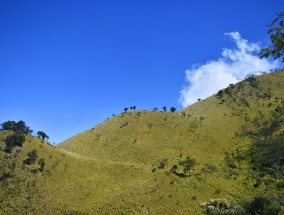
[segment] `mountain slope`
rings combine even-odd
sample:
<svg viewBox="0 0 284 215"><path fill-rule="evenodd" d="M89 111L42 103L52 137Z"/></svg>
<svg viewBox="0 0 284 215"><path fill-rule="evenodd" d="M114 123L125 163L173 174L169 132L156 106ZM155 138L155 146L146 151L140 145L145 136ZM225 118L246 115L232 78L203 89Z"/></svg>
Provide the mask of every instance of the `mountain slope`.
<svg viewBox="0 0 284 215"><path fill-rule="evenodd" d="M120 114L97 126L65 141L54 148L34 137L28 135L16 161L12 176L1 181L1 190L0 208L3 214L61 214L202 214L199 203L214 198L233 199L243 207L257 195L264 195L276 201L282 201L283 193L283 164L281 159L284 155L282 151L284 131L282 110L284 105L284 71L254 77L249 77L244 81L220 91L217 94L175 113L155 111L133 111ZM23 165L23 161L27 158L27 153L34 149L38 152L38 158L44 158L46 165L43 171L39 171L39 165ZM272 152L280 158L270 163L263 162L258 155L269 160ZM2 148L4 148L4 139L8 134L4 131L0 131ZM13 152L6 160L5 152L1 151L1 156L5 161L13 159ZM275 153L274 146L276 146L279 153ZM17 190L17 195L12 193Z"/></svg>
<svg viewBox="0 0 284 215"><path fill-rule="evenodd" d="M268 188L264 186L257 189L253 187L259 179L255 178L247 179L252 165L247 154L252 146L252 141L246 133L255 128L253 121L260 113L265 118L269 119L272 111L283 101L283 84L284 76L282 71L257 77L251 77L236 85L232 85L219 94L197 103L177 113L169 113L154 111L135 111L121 114L100 125L74 137L59 145L60 149L70 151L85 157L111 161L120 163L131 162L137 165L145 165L146 168L157 167L162 160L167 159L168 166L165 175L175 163L179 163L180 153L183 154L183 160L187 155L197 159L198 164L195 171L199 173L207 164L216 166L217 171L206 177L211 177L202 187L197 192L193 192L189 195L179 193L179 197L187 200L183 203L188 205L184 212L193 208L198 211L197 203L190 199L203 192L201 201L215 197L214 192L222 192L216 197L223 197L234 198L242 202L248 201L252 196L263 193ZM152 195L151 199L172 194L168 190L169 186L163 187L160 182L155 185L161 187L160 196ZM172 207L174 211L181 206L175 206L172 198L171 203L167 202L163 207L165 211L157 211L157 213L164 213ZM172 179L172 175L166 176L162 175L158 177L164 181ZM231 154L237 155L243 159L234 162ZM191 177L191 183L200 183L200 178ZM228 168L230 162L234 165L238 164L239 168ZM180 186L184 179L174 178ZM190 189L189 184L188 187L179 187L180 191ZM152 184L156 183L148 180L147 185ZM142 193L137 193L136 195L141 197ZM138 200L144 202L140 197ZM151 174L155 176L156 172Z"/></svg>

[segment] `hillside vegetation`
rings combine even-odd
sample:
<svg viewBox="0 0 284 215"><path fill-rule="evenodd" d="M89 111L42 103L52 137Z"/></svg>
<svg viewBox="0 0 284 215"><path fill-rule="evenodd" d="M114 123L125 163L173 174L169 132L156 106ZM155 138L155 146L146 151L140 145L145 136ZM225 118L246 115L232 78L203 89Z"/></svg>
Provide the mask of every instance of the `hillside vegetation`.
<svg viewBox="0 0 284 215"><path fill-rule="evenodd" d="M35 137L28 133L22 146L16 146L10 151L6 150L5 141L14 131L0 131L1 160L0 191L0 213L5 214L171 214L256 214L256 210L263 211L258 214L280 214L280 206L284 204L284 71L258 76L251 76L236 85L231 85L205 100L196 103L178 112L152 111L136 110L119 114L104 122L53 147L44 140ZM208 203L211 198L234 206L218 208L214 202ZM37 156L35 163L30 160L33 150L36 150Z"/></svg>

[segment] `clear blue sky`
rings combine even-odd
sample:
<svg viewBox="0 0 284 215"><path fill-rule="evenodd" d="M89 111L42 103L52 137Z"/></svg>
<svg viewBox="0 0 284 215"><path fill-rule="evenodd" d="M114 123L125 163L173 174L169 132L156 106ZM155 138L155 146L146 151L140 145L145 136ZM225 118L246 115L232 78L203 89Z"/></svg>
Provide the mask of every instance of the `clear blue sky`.
<svg viewBox="0 0 284 215"><path fill-rule="evenodd" d="M185 71L197 63L201 63L219 58L223 48L234 46L231 39L223 36L225 32L239 31L244 39L253 42L260 42L265 46L269 44L266 25L274 19L276 13L284 10L284 2L279 0L219 0L213 1L161 0L19 0L0 0L0 73L1 89L0 122L11 120L24 120L34 131L43 130L50 136L50 141L58 143L103 121L114 113L121 113L125 107L136 105L137 109L149 109L174 106L181 110L182 106L178 102L181 90L184 85Z"/></svg>

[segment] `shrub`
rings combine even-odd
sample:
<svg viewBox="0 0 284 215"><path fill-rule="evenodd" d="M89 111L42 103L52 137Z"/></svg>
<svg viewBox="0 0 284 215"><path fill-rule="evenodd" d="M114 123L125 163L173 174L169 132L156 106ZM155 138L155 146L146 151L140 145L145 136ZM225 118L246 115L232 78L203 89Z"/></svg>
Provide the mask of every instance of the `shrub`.
<svg viewBox="0 0 284 215"><path fill-rule="evenodd" d="M222 89L218 91L217 96L217 97L221 98L223 96L224 92Z"/></svg>
<svg viewBox="0 0 284 215"><path fill-rule="evenodd" d="M5 151L11 153L14 147L19 146L20 148L23 144L25 140L25 138L24 134L19 132L15 132L15 133L6 137L5 142L6 146Z"/></svg>
<svg viewBox="0 0 284 215"><path fill-rule="evenodd" d="M31 150L33 151L30 151L27 153L28 157L27 159L23 161L24 164L31 165L35 163L37 159L38 155L37 156L37 151L35 150Z"/></svg>
<svg viewBox="0 0 284 215"><path fill-rule="evenodd" d="M243 209L233 201L229 201L225 199L213 199L208 202L204 202L200 204L200 207L204 209L204 214L209 215L240 215L244 214Z"/></svg>
<svg viewBox="0 0 284 215"><path fill-rule="evenodd" d="M163 159L160 163L161 164L157 167L160 169L164 169L167 165L168 160L167 159Z"/></svg>
<svg viewBox="0 0 284 215"><path fill-rule="evenodd" d="M278 202L269 200L265 197L261 196L256 196L248 206L246 211L252 215L278 215L281 210L280 204Z"/></svg>
<svg viewBox="0 0 284 215"><path fill-rule="evenodd" d="M190 175L190 171L192 168L194 172L194 169L193 168L196 164L196 160L192 158L189 157L189 156L184 160L179 162L179 165L183 167L183 173L179 172L178 171L178 165L174 165L171 169L170 172L180 177L186 177Z"/></svg>

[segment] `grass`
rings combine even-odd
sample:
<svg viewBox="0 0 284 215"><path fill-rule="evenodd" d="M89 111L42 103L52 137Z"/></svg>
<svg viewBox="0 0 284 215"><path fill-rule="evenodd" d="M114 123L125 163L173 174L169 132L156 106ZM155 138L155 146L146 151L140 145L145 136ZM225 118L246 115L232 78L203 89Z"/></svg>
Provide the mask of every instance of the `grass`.
<svg viewBox="0 0 284 215"><path fill-rule="evenodd" d="M58 145L54 148L34 137L28 136L19 154L15 170L14 176L1 183L0 196L6 196L0 200L0 214L63 214L67 212L76 212L80 214L201 214L202 210L198 204L213 198L235 199L241 205L251 200L253 196L264 193L270 195L283 192L276 189L273 184L267 185L261 183L257 189L253 187L256 179L247 176L251 173L251 166L249 156L242 159L236 168L228 168L225 159L227 155L232 160L232 153L246 153L250 148L252 143L250 137L243 135L247 128L253 128L252 121L261 112L264 118L269 118L271 111L280 103L284 90L284 72L278 72L261 76L256 78L259 83L257 88L250 86L247 80L230 88L230 94L225 94L221 99L215 95L175 113L155 111L142 111L138 110L120 114L99 125L69 139ZM194 172L190 177L179 177L169 172L172 167L188 156L197 160ZM39 158L44 158L46 165L43 172L31 173L32 169L39 166L23 166L22 162L26 157L27 152L34 149L38 152ZM216 165L216 172L206 174L200 170L208 164ZM167 164L164 169L159 169L160 162L167 158ZM0 142L4 148L3 142L7 132L1 131ZM259 96L267 92L271 92L270 100ZM249 107L244 103L243 98L249 103Z"/></svg>

